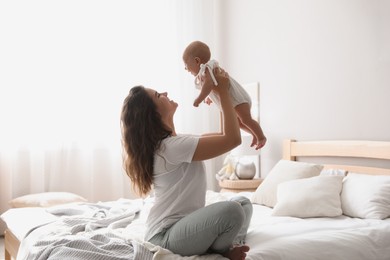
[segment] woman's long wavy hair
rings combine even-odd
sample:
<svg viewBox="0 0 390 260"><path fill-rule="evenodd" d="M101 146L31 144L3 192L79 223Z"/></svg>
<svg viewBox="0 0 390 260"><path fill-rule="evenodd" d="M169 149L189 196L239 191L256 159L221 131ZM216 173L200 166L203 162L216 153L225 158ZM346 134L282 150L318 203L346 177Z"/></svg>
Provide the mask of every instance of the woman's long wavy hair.
<svg viewBox="0 0 390 260"><path fill-rule="evenodd" d="M154 158L156 150L160 148L161 141L172 134L171 130L167 130L163 122L155 104L152 99L148 94L143 86L136 86L130 89L129 95L125 98L122 109L121 116L123 155L124 168L132 183L134 190L141 196L146 195L151 191L153 182L153 174Z"/></svg>

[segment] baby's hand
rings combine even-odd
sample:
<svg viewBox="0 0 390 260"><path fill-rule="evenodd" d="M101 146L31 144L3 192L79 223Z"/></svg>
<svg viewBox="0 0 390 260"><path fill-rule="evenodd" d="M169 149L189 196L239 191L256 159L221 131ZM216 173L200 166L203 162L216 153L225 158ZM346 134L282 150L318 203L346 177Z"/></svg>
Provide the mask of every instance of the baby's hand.
<svg viewBox="0 0 390 260"><path fill-rule="evenodd" d="M212 104L212 100L208 97L205 99L205 103L208 105L211 105Z"/></svg>

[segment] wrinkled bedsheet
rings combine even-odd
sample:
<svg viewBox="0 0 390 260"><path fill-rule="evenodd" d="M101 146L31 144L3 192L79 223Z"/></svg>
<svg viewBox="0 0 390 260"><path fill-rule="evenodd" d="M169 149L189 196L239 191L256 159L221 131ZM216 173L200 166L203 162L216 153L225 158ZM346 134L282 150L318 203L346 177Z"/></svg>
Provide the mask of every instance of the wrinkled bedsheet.
<svg viewBox="0 0 390 260"><path fill-rule="evenodd" d="M36 225L27 232L21 244L17 260L34 259L110 259L197 260L220 260L227 259L217 254L200 256L182 257L167 250L144 241L145 222L153 200L149 198L144 200L133 200L121 199L114 202L69 204L45 209L41 208L33 211L45 211L48 216L43 224L38 225L39 221L30 221ZM390 219L380 220L352 218L345 216L341 216L333 218L307 218L279 217L271 216L272 209L264 206L254 204L252 220L249 228L246 243L250 248L246 260L327 260L331 259L336 260L348 259L359 260L390 260ZM207 192L207 204L228 199L238 194L230 193ZM10 210L9 214L5 214L5 220L14 219L15 214L21 219L28 221L29 208L24 209ZM239 195L251 197L252 193L246 192ZM9 223L15 226L20 220Z"/></svg>

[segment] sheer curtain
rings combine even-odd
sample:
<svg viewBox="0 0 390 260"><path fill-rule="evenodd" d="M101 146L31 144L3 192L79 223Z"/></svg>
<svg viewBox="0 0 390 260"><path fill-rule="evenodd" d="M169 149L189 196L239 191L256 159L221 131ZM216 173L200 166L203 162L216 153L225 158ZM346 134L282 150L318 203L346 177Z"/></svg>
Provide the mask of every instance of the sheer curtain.
<svg viewBox="0 0 390 260"><path fill-rule="evenodd" d="M168 91L170 97L179 103L176 119L176 127L179 132L195 134L218 129L217 110L203 106L197 109L192 108L192 100L197 93L193 86L193 77L184 70L181 53L187 43L196 39L207 41L213 47L216 42L215 30L217 1L198 0L94 1L75 0L59 1L1 1L0 6L0 84L0 117L1 123L0 146L0 214L8 209L8 200L25 194L49 191L67 191L77 193L91 201L114 200L121 197L134 198L129 181L122 168L122 161L119 119L122 101L132 86L140 84L162 91ZM216 169L216 161L210 160L206 165L213 173ZM214 174L210 174L210 188L215 187Z"/></svg>

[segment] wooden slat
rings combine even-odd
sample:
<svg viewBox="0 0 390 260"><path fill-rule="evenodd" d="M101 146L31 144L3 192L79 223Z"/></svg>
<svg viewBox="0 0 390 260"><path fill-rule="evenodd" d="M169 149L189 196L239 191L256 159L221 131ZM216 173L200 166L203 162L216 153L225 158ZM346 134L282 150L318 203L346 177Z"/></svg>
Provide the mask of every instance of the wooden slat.
<svg viewBox="0 0 390 260"><path fill-rule="evenodd" d="M390 160L390 142L380 141L301 141L303 142L288 139L283 142L283 159L288 160L296 161L299 156L299 158L310 157L339 157L352 158L377 159ZM349 172L364 173L378 175L390 175L390 169L386 168L379 168L370 166L370 167L358 165L338 165L324 164L324 168L342 169Z"/></svg>
<svg viewBox="0 0 390 260"><path fill-rule="evenodd" d="M290 150L289 155L290 157L307 156L323 156L346 157L369 158L390 160L390 142L372 141L318 141L298 142L290 141Z"/></svg>

